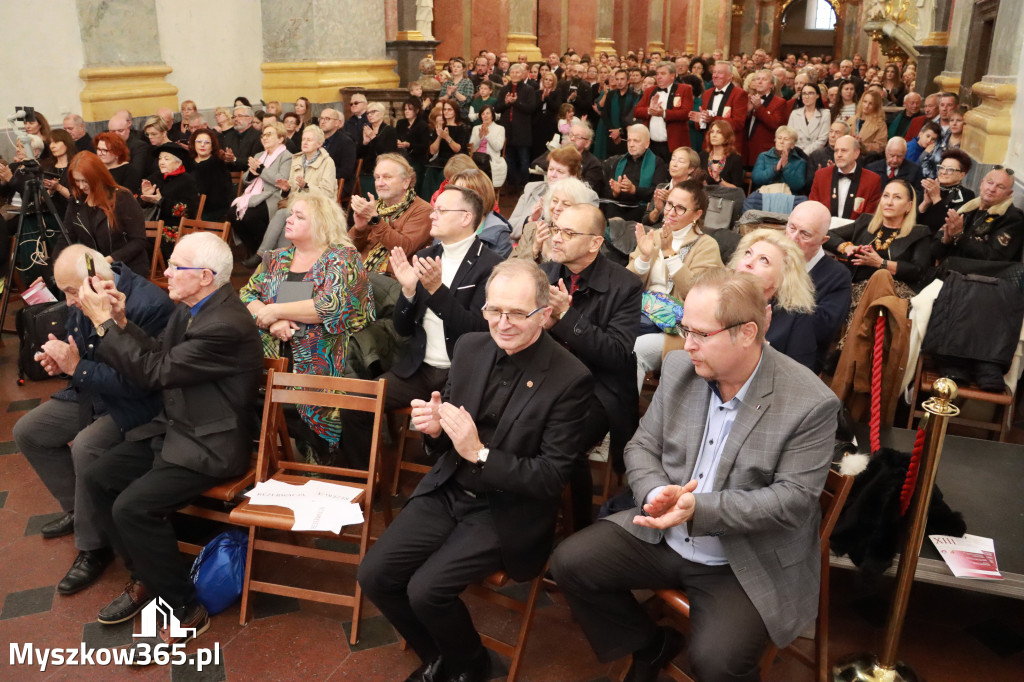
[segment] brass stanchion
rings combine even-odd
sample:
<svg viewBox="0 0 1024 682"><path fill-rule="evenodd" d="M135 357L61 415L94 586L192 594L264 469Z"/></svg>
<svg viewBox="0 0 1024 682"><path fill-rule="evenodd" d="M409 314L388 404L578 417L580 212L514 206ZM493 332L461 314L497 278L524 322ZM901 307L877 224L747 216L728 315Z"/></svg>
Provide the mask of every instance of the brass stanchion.
<svg viewBox="0 0 1024 682"><path fill-rule="evenodd" d="M950 403L958 394L955 382L944 377L933 382L932 397L922 405L926 413L919 428L926 430L925 449L921 459L920 472L908 512L910 521L900 556L896 579L896 587L887 627L882 655L878 657L871 653L858 654L838 662L832 669L833 682L916 682L919 678L910 667L896 659L909 599L927 523L927 516L948 420L959 413L959 409Z"/></svg>

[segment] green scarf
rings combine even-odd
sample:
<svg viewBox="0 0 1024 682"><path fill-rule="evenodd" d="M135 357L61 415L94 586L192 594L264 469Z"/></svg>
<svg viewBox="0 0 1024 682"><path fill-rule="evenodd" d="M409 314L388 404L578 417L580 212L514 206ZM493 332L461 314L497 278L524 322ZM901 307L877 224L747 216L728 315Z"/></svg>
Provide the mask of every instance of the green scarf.
<svg viewBox="0 0 1024 682"><path fill-rule="evenodd" d="M656 165L656 157L649 149L646 150L642 160L639 181L637 186L645 188L651 187ZM614 176L617 181L624 173L626 165L630 157L628 153L622 156L617 164ZM647 201L638 201L637 205L646 207Z"/></svg>

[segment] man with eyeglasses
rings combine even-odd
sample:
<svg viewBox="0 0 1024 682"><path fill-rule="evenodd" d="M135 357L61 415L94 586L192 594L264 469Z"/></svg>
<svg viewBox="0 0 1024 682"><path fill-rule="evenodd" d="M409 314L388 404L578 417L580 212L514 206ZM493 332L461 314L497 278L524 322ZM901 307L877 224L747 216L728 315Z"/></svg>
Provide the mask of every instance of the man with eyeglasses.
<svg viewBox="0 0 1024 682"><path fill-rule="evenodd" d="M149 177L151 167L155 165L155 158L150 143L132 134L131 119L126 115L119 112L108 121L108 131L116 134L124 140L129 150L130 158L130 164L139 178Z"/></svg>
<svg viewBox="0 0 1024 682"><path fill-rule="evenodd" d="M573 122L570 131L569 138L570 142L580 154L582 163L581 178L586 183L597 193L605 184L603 162L590 151L594 136L594 129L585 121ZM548 161L550 152L546 152L531 163L531 167L540 167L546 174L548 167Z"/></svg>
<svg viewBox="0 0 1024 682"><path fill-rule="evenodd" d="M366 95L358 93L352 95L349 101L350 116L344 121L344 125L342 131L352 139L358 141L363 139L363 128L367 127L371 125L367 116L367 111L368 101Z"/></svg>
<svg viewBox="0 0 1024 682"><path fill-rule="evenodd" d="M342 199L351 196L355 181L355 172L357 164L357 143L342 129L343 119L339 111L332 108L324 108L319 115L318 124L324 135L323 149L330 155L335 164L336 179L345 179Z"/></svg>
<svg viewBox="0 0 1024 682"><path fill-rule="evenodd" d="M580 448L579 438L594 383L585 366L543 331L550 314L548 280L533 262L514 258L496 266L487 281L484 313L490 333L466 333L455 347L449 379L443 391L412 403L412 423L424 436L425 449L438 459L401 512L367 554L359 568L358 579L364 591L423 662L407 679L417 681L482 682L491 678L490 658L459 595L466 587L502 569L519 582L538 576L550 553L561 494Z"/></svg>
<svg viewBox="0 0 1024 682"><path fill-rule="evenodd" d="M810 370L763 342L769 319L762 286L752 275L715 267L700 274L686 297L681 326L686 352L669 352L652 403L626 449L627 477L638 506L613 515L564 541L552 556L551 571L601 662L633 654L627 681L655 682L661 668L682 650L683 636L671 627L657 627L631 593L634 588L684 588L691 599L691 639L687 654L695 679L759 681L759 660L769 640L784 648L816 617L819 588L819 499L831 462L839 400Z"/></svg>
<svg viewBox="0 0 1024 682"><path fill-rule="evenodd" d="M991 261L1020 261L1024 242L1024 213L1013 204L1014 184L1014 170L997 164L982 180L977 197L967 202L957 210L949 210L943 227L936 236L935 258L939 260L954 257Z"/></svg>
<svg viewBox="0 0 1024 682"><path fill-rule="evenodd" d="M97 615L104 625L129 621L158 595L172 608L182 628L201 635L209 626L209 614L196 598L194 585L180 560L171 514L214 485L244 472L249 466L253 438L257 432L256 399L262 375L263 352L256 324L230 283L233 260L230 247L213 233L194 233L181 237L167 262L168 294L178 304L161 335L153 337L125 318L124 297L117 292L113 283L94 278L83 281L77 293L81 308L97 330L96 359L109 365L135 385L148 391L162 391L163 409L154 420L126 433L124 442L109 450L80 473L90 502L96 510L99 525L132 573L126 589ZM181 644L192 637L170 632L165 626L155 638L141 638L135 645Z"/></svg>
<svg viewBox="0 0 1024 682"><path fill-rule="evenodd" d="M249 171L248 159L262 153L261 134L253 125L254 114L252 109L247 106L238 106L233 109L233 128L224 133L222 140L222 146L225 151L225 162L235 171Z"/></svg>
<svg viewBox="0 0 1024 682"><path fill-rule="evenodd" d="M605 220L599 209L583 203L565 208L550 229L551 260L541 266L551 283L550 305L552 312L545 326L550 334L584 362L595 378L595 391L583 430L582 447L572 483L574 525L577 529L588 525L592 517L592 484L586 452L611 432L609 456L616 471L624 471L622 455L626 442L635 430L638 420L638 395L636 381L636 361L633 351L637 334L642 291L641 280L634 274L603 256L600 251L604 240Z"/></svg>

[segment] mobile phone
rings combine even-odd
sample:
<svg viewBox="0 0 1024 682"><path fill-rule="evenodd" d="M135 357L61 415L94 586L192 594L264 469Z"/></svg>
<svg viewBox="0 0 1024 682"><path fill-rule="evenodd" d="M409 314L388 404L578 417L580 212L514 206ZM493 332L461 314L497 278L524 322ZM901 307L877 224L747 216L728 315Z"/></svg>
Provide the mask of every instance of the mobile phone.
<svg viewBox="0 0 1024 682"><path fill-rule="evenodd" d="M87 253L85 255L86 267L88 276L91 277L95 276L95 265L91 254Z"/></svg>

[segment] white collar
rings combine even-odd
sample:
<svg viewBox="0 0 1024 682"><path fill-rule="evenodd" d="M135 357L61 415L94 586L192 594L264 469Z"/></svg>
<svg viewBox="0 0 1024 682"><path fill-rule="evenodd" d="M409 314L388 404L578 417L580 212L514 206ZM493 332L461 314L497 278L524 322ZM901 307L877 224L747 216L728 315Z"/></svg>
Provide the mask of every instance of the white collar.
<svg viewBox="0 0 1024 682"><path fill-rule="evenodd" d="M806 262L805 267L807 272L810 272L824 256L824 251L822 247L819 247L818 251L811 259Z"/></svg>

